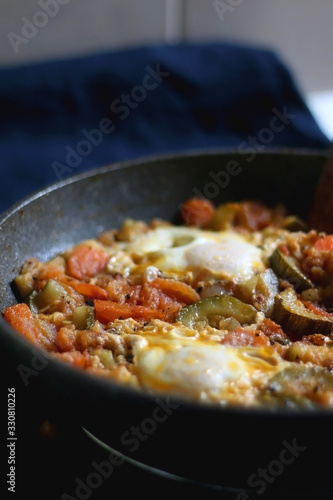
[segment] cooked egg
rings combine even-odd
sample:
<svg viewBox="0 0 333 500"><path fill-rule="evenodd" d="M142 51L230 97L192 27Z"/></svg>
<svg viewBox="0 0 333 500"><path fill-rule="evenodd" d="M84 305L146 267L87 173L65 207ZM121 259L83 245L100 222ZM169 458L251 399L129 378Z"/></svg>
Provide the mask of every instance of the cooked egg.
<svg viewBox="0 0 333 500"><path fill-rule="evenodd" d="M140 385L145 388L150 390L184 396L192 399L210 402L231 402L242 396L244 404L251 404L255 398L256 391L272 376L283 367L277 360L276 355L270 347L246 348L240 348L188 338L170 334L166 338L151 336L139 338L133 342L134 365Z"/></svg>
<svg viewBox="0 0 333 500"><path fill-rule="evenodd" d="M129 243L122 244L122 249L140 256L147 265L152 265L163 271L183 273L187 271L198 272L207 271L216 278L232 278L236 281L248 279L258 272L264 271L265 267L261 249L241 235L231 231L224 231L216 232L187 227L173 227L156 228L140 236Z"/></svg>

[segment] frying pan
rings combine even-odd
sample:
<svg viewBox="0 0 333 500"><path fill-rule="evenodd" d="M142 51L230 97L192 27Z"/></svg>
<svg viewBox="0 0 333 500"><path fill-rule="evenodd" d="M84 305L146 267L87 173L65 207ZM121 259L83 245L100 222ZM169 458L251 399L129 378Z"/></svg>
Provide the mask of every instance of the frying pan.
<svg viewBox="0 0 333 500"><path fill-rule="evenodd" d="M289 495L331 493L333 488L330 484L331 464L325 452L333 449L332 412L325 410L309 410L232 408L192 403L178 398L147 394L86 373L61 361L53 359L20 336L0 317L0 341L2 352L10 357L29 374L29 382L40 390L49 390L66 418L75 419L94 437L131 460L186 479L232 489L239 500L274 491ZM148 220L156 216L177 222L177 213L183 201L194 195L204 195L216 204L230 200L261 199L271 205L281 202L293 213L304 217L308 212L316 185L327 156L326 151L284 149L270 150L250 155L232 150L210 150L185 152L181 154L144 158L98 168L57 183L23 200L2 215L0 223L0 310L17 301L12 282L24 260L32 256L45 260L82 239L94 237L103 230L119 226L126 216Z"/></svg>

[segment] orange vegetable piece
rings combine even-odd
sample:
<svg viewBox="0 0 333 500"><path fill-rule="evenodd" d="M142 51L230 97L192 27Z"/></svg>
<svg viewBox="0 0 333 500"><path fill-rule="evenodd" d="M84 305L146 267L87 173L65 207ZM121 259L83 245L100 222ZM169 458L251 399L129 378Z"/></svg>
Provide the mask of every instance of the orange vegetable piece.
<svg viewBox="0 0 333 500"><path fill-rule="evenodd" d="M266 206L259 202L253 202L244 202L240 204L240 209L237 215L237 223L246 228L253 231L257 231L262 229L268 226L272 221L272 213Z"/></svg>
<svg viewBox="0 0 333 500"><path fill-rule="evenodd" d="M96 317L97 320L104 324L119 319L133 318L139 320L143 320L147 322L153 319L164 319L164 315L162 311L157 310L144 306L126 303L118 303L113 301L96 299L94 302Z"/></svg>
<svg viewBox="0 0 333 500"><path fill-rule="evenodd" d="M128 302L135 303L139 299L141 291L141 285L131 285L124 277L117 275L111 280L109 282L106 286L107 291L109 300L115 301L121 303Z"/></svg>
<svg viewBox="0 0 333 500"><path fill-rule="evenodd" d="M83 282L75 282L77 283L73 283L74 288L88 299L107 299L108 297L108 292L104 289L97 285L92 284Z"/></svg>
<svg viewBox="0 0 333 500"><path fill-rule="evenodd" d="M323 237L318 239L314 244L314 249L320 251L333 251L333 235L327 235Z"/></svg>
<svg viewBox="0 0 333 500"><path fill-rule="evenodd" d="M34 317L27 304L23 303L19 303L8 307L4 310L3 315L5 319L14 329L20 333L30 341L34 343L38 343L38 339L42 332L41 331L36 324Z"/></svg>
<svg viewBox="0 0 333 500"><path fill-rule="evenodd" d="M46 282L50 279L56 279L60 276L65 272L65 265L63 259L58 259L56 258L52 260L41 264L41 268L38 274L38 290L44 287Z"/></svg>
<svg viewBox="0 0 333 500"><path fill-rule="evenodd" d="M88 364L87 354L81 352L77 350L65 352L60 353L56 353L56 357L57 357L79 368L86 368Z"/></svg>
<svg viewBox="0 0 333 500"><path fill-rule="evenodd" d="M83 243L76 246L73 250L67 262L68 268L68 273L72 276L80 280L84 280L89 278L102 271L105 267L109 259L109 254L100 247Z"/></svg>
<svg viewBox="0 0 333 500"><path fill-rule="evenodd" d="M163 291L167 295L171 298L176 300L183 305L185 304L188 305L196 301L200 300L199 294L189 285L183 282L172 279L157 278L151 282L150 285L159 289Z"/></svg>
<svg viewBox="0 0 333 500"><path fill-rule="evenodd" d="M210 221L214 215L215 209L213 203L204 198L194 197L189 199L182 205L181 212L181 217L184 224L190 226L195 226L199 228L206 226Z"/></svg>
<svg viewBox="0 0 333 500"><path fill-rule="evenodd" d="M61 327L57 333L54 342L58 349L62 352L67 351L71 351L75 349L76 332L75 329L67 327Z"/></svg>

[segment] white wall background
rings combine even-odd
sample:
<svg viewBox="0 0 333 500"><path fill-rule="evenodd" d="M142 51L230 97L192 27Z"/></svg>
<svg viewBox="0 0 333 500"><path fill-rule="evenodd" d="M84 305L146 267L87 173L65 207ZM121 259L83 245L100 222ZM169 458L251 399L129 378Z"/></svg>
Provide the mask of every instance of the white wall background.
<svg viewBox="0 0 333 500"><path fill-rule="evenodd" d="M307 94L318 91L333 90L333 66L332 62L333 32L333 0L327 0L216 0L0 0L0 66L24 64L29 62L74 56L133 45L184 40L230 40L273 48L277 51L292 71L301 89ZM27 28L27 21L34 24L35 28Z"/></svg>

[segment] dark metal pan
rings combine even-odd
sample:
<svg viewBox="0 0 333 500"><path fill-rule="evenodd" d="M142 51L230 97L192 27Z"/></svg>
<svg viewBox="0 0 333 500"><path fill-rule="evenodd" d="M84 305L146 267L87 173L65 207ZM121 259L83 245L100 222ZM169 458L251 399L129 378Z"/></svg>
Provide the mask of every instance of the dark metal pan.
<svg viewBox="0 0 333 500"><path fill-rule="evenodd" d="M12 357L17 365L24 368L30 383L52 393L64 415L76 420L99 440L133 460L182 477L230 488L244 499L273 489L287 494L333 492L330 482L331 463L325 452L333 449L332 413L327 411L256 410L198 405L169 397L153 396L84 373L39 351L21 337L0 316L0 339L2 352ZM101 230L119 226L125 217L148 219L159 217L174 220L181 204L185 199L199 193L217 203L230 200L261 199L269 204L284 203L291 212L305 217L309 210L315 187L327 156L325 152L298 150L268 151L250 155L224 150L214 150L142 159L99 168L58 183L24 200L2 215L0 223L0 310L17 301L11 283L26 258L34 256L44 260L82 239L93 237Z"/></svg>

